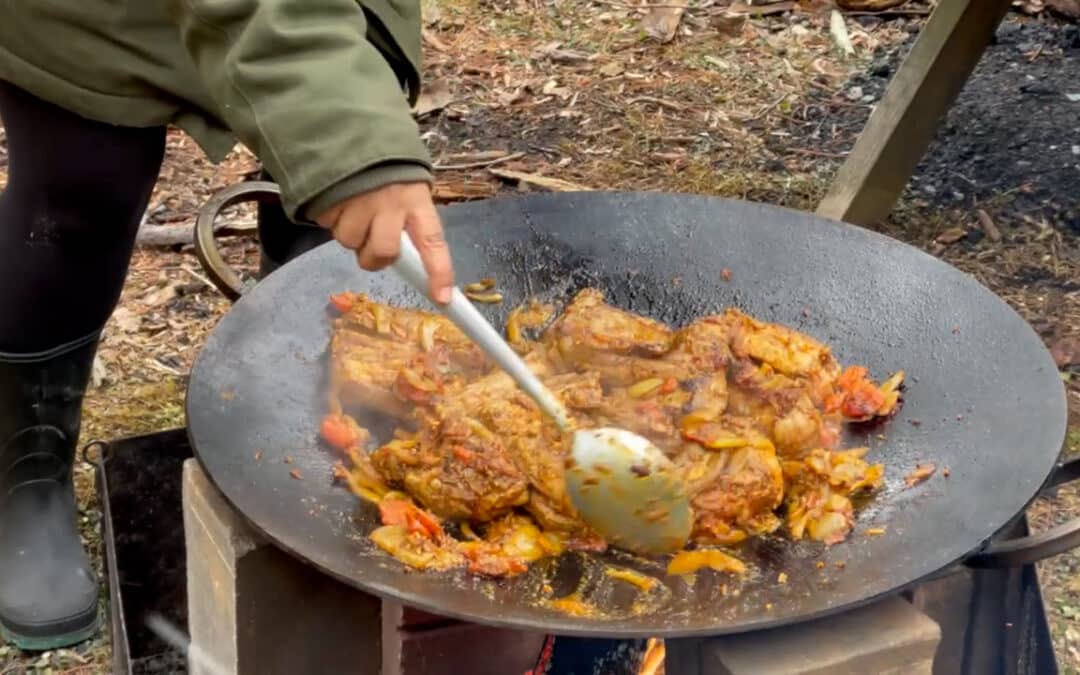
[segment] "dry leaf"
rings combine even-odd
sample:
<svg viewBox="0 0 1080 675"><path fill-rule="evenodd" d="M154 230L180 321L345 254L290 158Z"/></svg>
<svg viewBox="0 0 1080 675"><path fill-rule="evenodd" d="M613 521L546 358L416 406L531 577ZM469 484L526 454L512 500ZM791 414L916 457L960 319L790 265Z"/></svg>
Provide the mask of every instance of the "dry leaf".
<svg viewBox="0 0 1080 675"><path fill-rule="evenodd" d="M414 115L421 117L443 109L453 101L453 95L450 90L449 81L445 78L435 80L429 85L423 88L419 97L412 111Z"/></svg>
<svg viewBox="0 0 1080 675"><path fill-rule="evenodd" d="M591 188L584 187L564 180L523 172L491 168L487 170L492 174L500 178L557 192L591 191Z"/></svg>
<svg viewBox="0 0 1080 675"><path fill-rule="evenodd" d="M500 89L495 91L495 95L501 105L508 106L521 101L525 99L525 91L523 87L520 87L512 91L508 91Z"/></svg>
<svg viewBox="0 0 1080 675"><path fill-rule="evenodd" d="M181 284L180 282L170 282L169 284L148 293L142 298L143 303L149 306L153 307L162 305L170 301L178 296L178 290Z"/></svg>
<svg viewBox="0 0 1080 675"><path fill-rule="evenodd" d="M830 17L830 33L838 47L842 50L845 55L850 56L854 54L855 50L850 38L845 20L842 14L836 10L832 10Z"/></svg>
<svg viewBox="0 0 1080 675"><path fill-rule="evenodd" d="M589 54L581 51L565 49L561 48L562 42L552 42L540 47L535 53L537 58L547 58L554 62L565 63L573 63L585 61L591 58Z"/></svg>
<svg viewBox="0 0 1080 675"><path fill-rule="evenodd" d="M118 307L113 314L111 319L114 324L121 332L129 334L137 332L141 324L142 318L126 307Z"/></svg>
<svg viewBox="0 0 1080 675"><path fill-rule="evenodd" d="M424 43L430 46L437 51L445 52L449 50L449 48L435 33L425 27L421 32Z"/></svg>
<svg viewBox="0 0 1080 675"><path fill-rule="evenodd" d="M560 87L556 80L549 80L542 87L542 93L549 96L553 95L565 100L569 98L572 94L571 90L566 87Z"/></svg>
<svg viewBox="0 0 1080 675"><path fill-rule="evenodd" d="M951 244L961 240L967 236L967 232L965 228L961 227L954 227L946 230L939 234L935 239L936 242L942 244Z"/></svg>
<svg viewBox="0 0 1080 675"><path fill-rule="evenodd" d="M90 381L91 388L96 389L104 385L108 380L109 376L109 372L100 353L95 355L92 363Z"/></svg>
<svg viewBox="0 0 1080 675"><path fill-rule="evenodd" d="M976 216L979 222L981 228L987 236L993 242L1000 242L1003 236L991 217L985 210L980 209L976 211Z"/></svg>
<svg viewBox="0 0 1080 675"><path fill-rule="evenodd" d="M1075 365L1080 365L1080 337L1076 336L1065 336L1057 339L1050 347L1050 352L1054 360L1058 367L1063 369Z"/></svg>
<svg viewBox="0 0 1080 675"><path fill-rule="evenodd" d="M746 14L733 13L725 11L723 14L717 14L712 17L710 22L713 28L717 30L719 34L731 37L737 37L741 35L746 24L747 18Z"/></svg>
<svg viewBox="0 0 1080 675"><path fill-rule="evenodd" d="M685 5L674 3L660 7L653 7L643 19L641 25L646 34L662 43L667 43L673 40L678 30L683 15L685 11Z"/></svg>
<svg viewBox="0 0 1080 675"><path fill-rule="evenodd" d="M615 77L620 75L625 71L625 67L621 62L613 61L606 64L599 69L599 74L605 77Z"/></svg>

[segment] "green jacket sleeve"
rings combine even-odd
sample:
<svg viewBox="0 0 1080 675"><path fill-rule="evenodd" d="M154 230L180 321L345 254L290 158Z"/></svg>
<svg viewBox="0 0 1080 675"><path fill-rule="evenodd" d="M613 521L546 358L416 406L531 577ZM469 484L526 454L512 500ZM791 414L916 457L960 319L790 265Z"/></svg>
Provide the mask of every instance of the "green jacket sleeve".
<svg viewBox="0 0 1080 675"><path fill-rule="evenodd" d="M281 187L284 207L291 218L314 218L316 212L345 197L392 182L430 179L431 161L412 116L405 93L388 61L367 38L367 17L355 0L169 0L170 12L180 31L181 39L226 124L256 154Z"/></svg>

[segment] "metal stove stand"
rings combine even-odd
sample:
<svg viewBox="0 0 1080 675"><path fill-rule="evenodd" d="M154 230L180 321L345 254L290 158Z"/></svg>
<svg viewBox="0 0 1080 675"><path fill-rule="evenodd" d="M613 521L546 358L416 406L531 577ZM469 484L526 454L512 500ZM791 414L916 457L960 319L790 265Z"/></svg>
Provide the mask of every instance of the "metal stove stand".
<svg viewBox="0 0 1080 675"><path fill-rule="evenodd" d="M184 429L96 444L89 460L96 464L110 597L115 673L255 673L259 675L343 672L388 675L521 675L535 663L544 635L459 622L406 608L346 586L276 549L252 530L211 485L192 455ZM997 570L951 569L911 590L845 614L793 627L723 638L667 641L667 675L854 675L892 673L946 675L1054 675L1058 673L1036 570L1029 566ZM1021 518L1006 536L1026 535L1027 523ZM178 646L168 631L191 639Z"/></svg>

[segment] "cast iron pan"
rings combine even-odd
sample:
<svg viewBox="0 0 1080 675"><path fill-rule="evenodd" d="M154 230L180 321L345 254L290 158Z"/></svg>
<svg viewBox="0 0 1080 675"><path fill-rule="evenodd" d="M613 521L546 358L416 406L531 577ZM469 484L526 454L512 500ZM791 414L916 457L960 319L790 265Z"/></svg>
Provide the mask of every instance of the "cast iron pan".
<svg viewBox="0 0 1080 675"><path fill-rule="evenodd" d="M871 445L871 459L886 463L886 487L859 514L853 537L831 548L777 538L753 542L736 552L755 570L742 582L721 574L700 573L692 583L663 576L661 564L607 557L655 576L663 582L648 611L634 615L630 604L639 596L630 585L604 576L594 558L572 553L513 580L496 582L454 574L415 573L382 553L364 536L377 524L376 510L331 483L331 467L338 457L316 439L323 408L331 293L354 289L392 303L424 306L424 301L391 273L369 274L359 269L352 254L331 242L287 263L244 294L211 335L191 374L187 404L189 434L196 454L228 501L279 546L346 583L445 616L560 634L669 637L730 633L781 625L844 610L903 589L959 561L1015 564L1078 544L1075 523L1034 549L1029 542L1007 544L1011 557L985 550L988 540L1026 507L1054 471L1067 427L1063 385L1044 345L1019 315L972 278L918 250L873 232L781 208L705 197L650 193L565 193L476 202L442 209L460 284L493 275L508 300L483 311L500 326L511 308L532 296L563 301L585 286L600 287L613 304L677 325L731 305L767 320L789 324L833 345L841 362L866 364L878 379L904 368L908 382L902 412L883 426L849 436L846 445ZM537 591L546 582L558 597L578 587L609 614L603 619L575 617L544 607ZM274 197L264 184L233 189L207 205L199 256L213 264L210 222L222 205L242 199ZM924 461L936 464L939 470L929 481L908 489L903 477ZM884 536L866 536L871 527L886 528Z"/></svg>

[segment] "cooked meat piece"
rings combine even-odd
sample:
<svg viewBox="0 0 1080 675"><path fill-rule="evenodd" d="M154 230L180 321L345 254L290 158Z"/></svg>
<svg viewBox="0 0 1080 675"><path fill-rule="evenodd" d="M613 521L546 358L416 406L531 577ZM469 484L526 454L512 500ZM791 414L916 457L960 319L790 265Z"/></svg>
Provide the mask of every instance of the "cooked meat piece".
<svg viewBox="0 0 1080 675"><path fill-rule="evenodd" d="M730 345L733 333L733 319L725 315L705 317L690 324L676 333L673 349L663 359L678 365L687 373L712 373L725 370L732 361L732 353Z"/></svg>
<svg viewBox="0 0 1080 675"><path fill-rule="evenodd" d="M373 461L387 479L402 484L427 508L439 516L485 522L527 502L529 485L547 494L557 503L565 500L563 469L566 441L558 430L504 372L496 371L459 389L445 392L414 414L422 430L405 441L391 442L376 452ZM596 375L550 375L550 366L538 356L531 356L526 362L571 411L595 407L602 395Z"/></svg>
<svg viewBox="0 0 1080 675"><path fill-rule="evenodd" d="M590 414L597 427L615 427L629 430L648 439L665 452L673 449L681 443L675 424L694 395L672 378L665 380L650 378L629 387L613 389L605 396L597 409Z"/></svg>
<svg viewBox="0 0 1080 675"><path fill-rule="evenodd" d="M732 449L708 450L697 444L688 444L676 460L683 470L690 487L691 502L695 512L694 539L720 544L734 543L750 536L773 531L781 524L774 511L781 504L784 494L783 474L774 450L767 443L761 447L747 446Z"/></svg>
<svg viewBox="0 0 1080 675"><path fill-rule="evenodd" d="M438 345L448 346L453 361L470 365L479 372L486 368L483 352L447 318L435 313L414 309L400 308L375 302L362 293L351 297L352 303L348 311L336 320L335 330L342 330L366 334L397 342L403 342L421 347L426 352Z"/></svg>
<svg viewBox="0 0 1080 675"><path fill-rule="evenodd" d="M479 349L443 317L415 310L398 309L377 304L359 294L352 297L353 304L347 313L336 320L330 348L332 407L364 408L399 418L406 418L417 403L426 403L434 396L488 370L490 366Z"/></svg>
<svg viewBox="0 0 1080 675"><path fill-rule="evenodd" d="M565 492L564 462L569 449L569 439L565 438L554 423L545 417L530 398L518 389L507 375L495 373L468 387L446 404L468 410L489 429L497 432L517 465L525 475L532 490L532 497L527 507L548 528L565 531L575 531L580 528L579 519ZM601 400L602 392L596 374L570 374L545 377L540 374L546 385L581 423L580 413L596 407Z"/></svg>
<svg viewBox="0 0 1080 675"><path fill-rule="evenodd" d="M813 377L823 373L835 378L839 373L839 367L828 347L803 334L781 325L764 323L733 309L728 309L724 317L731 322L732 331L731 348L736 357L750 357L759 362L767 364L780 373L791 376Z"/></svg>
<svg viewBox="0 0 1080 675"><path fill-rule="evenodd" d="M732 326L731 346L733 355L737 360L757 366L763 378L770 379L775 376L780 376L794 388L802 389L808 395L815 406L821 407L835 390L836 381L840 374L840 367L828 347L807 336L783 326L762 323L735 310L728 310L726 315Z"/></svg>
<svg viewBox="0 0 1080 675"><path fill-rule="evenodd" d="M407 417L414 406L410 402L398 398L394 391L394 385L401 370L420 354L419 348L409 344L374 338L368 335L347 331L335 331L331 342L330 353L331 366L330 379L330 395L333 408L363 408L400 419Z"/></svg>
<svg viewBox="0 0 1080 675"><path fill-rule="evenodd" d="M799 457L813 449L822 447L831 448L839 438L839 423L826 419L810 400L809 396L804 394L798 398L793 406L776 419L773 425L772 434L779 455L786 458Z"/></svg>
<svg viewBox="0 0 1080 675"><path fill-rule="evenodd" d="M572 368L580 370L593 370L600 373L606 384L629 385L653 373L632 372L637 359L658 357L670 351L674 341L674 332L662 323L606 305L602 294L594 289L585 289L579 293L545 333L544 341L562 361Z"/></svg>
<svg viewBox="0 0 1080 675"><path fill-rule="evenodd" d="M372 463L386 479L402 486L425 507L440 517L462 520L487 521L525 503L528 497L526 480L499 439L478 422L463 416L457 416L426 425L411 439L393 441L378 449L372 456Z"/></svg>
<svg viewBox="0 0 1080 675"><path fill-rule="evenodd" d="M542 484L545 488L550 490L558 485L560 496L550 496L539 489L535 487L531 489L529 502L525 505L525 509L545 530L557 532L572 533L583 531L587 528L570 501L563 486L554 480ZM558 458L557 461L561 468L562 458Z"/></svg>

